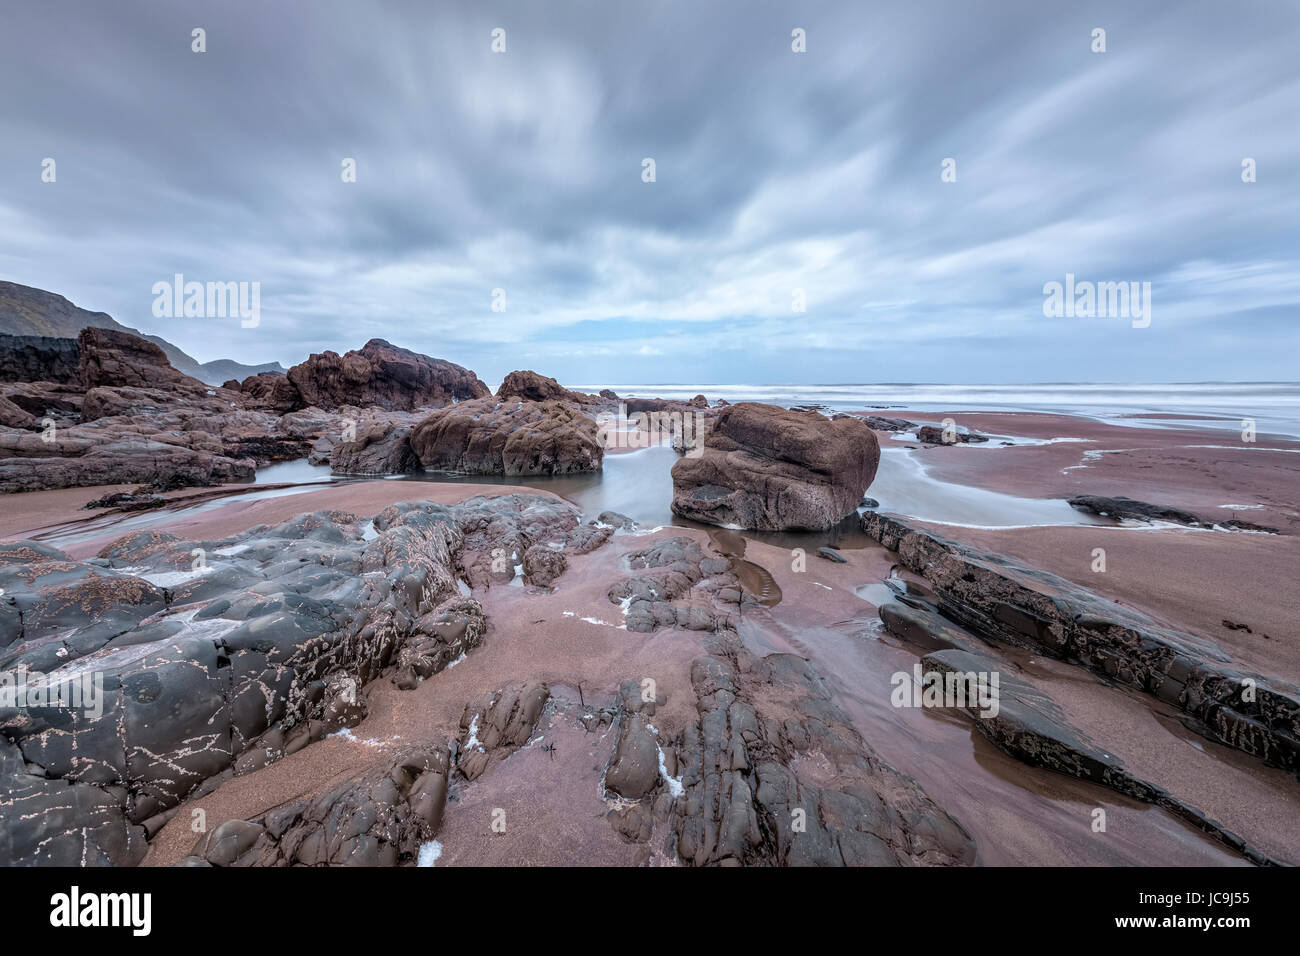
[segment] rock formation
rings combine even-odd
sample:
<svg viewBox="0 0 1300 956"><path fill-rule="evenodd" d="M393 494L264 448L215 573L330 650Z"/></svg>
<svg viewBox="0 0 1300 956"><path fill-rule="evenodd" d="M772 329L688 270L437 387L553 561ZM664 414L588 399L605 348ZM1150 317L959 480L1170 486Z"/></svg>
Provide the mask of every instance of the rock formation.
<svg viewBox="0 0 1300 956"><path fill-rule="evenodd" d="M411 430L410 445L424 470L513 476L569 474L601 470L604 453L595 422L567 403L559 401L500 401L490 398L457 404L433 412Z"/></svg>
<svg viewBox="0 0 1300 956"><path fill-rule="evenodd" d="M867 425L855 419L829 420L815 412L802 412L756 403L741 403L724 408L715 418L700 457L681 459L672 469L674 489L673 513L710 524L761 530L826 529L852 513L876 474L880 451L875 435Z"/></svg>
<svg viewBox="0 0 1300 956"><path fill-rule="evenodd" d="M327 409L347 405L365 406L372 405L392 410L410 410L418 407L439 405L484 397L490 394L488 389L471 371L447 361L435 359L394 346L382 339L371 339L362 349L339 355L331 351L311 355L308 360L290 369L286 376L299 393L299 407L312 405Z"/></svg>

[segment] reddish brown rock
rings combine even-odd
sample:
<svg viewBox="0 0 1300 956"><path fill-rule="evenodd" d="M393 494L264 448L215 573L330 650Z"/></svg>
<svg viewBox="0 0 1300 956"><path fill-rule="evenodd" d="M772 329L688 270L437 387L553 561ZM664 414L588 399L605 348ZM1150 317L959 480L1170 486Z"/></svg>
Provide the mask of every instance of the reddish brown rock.
<svg viewBox="0 0 1300 956"><path fill-rule="evenodd" d="M128 333L110 329L89 327L82 330L77 338L80 351L78 371L82 385L88 389L98 386L159 387L180 386L202 392L208 388L205 384L180 372L172 367L162 349L153 343Z"/></svg>
<svg viewBox="0 0 1300 956"><path fill-rule="evenodd" d="M673 513L710 524L765 530L826 529L853 513L875 475L879 463L880 447L870 427L855 419L830 420L815 412L789 410L757 403L742 403L725 408L715 419L700 456L683 458L672 469L674 488Z"/></svg>
<svg viewBox="0 0 1300 956"><path fill-rule="evenodd" d="M290 369L286 376L300 395L301 405L335 408L347 404L360 406L377 405L388 409L407 410L423 406L433 406L484 397L490 394L488 388L469 369L394 346L382 339L371 339L360 351L350 351L341 356L331 351L313 354L304 362Z"/></svg>
<svg viewBox="0 0 1300 956"><path fill-rule="evenodd" d="M599 398L583 393L569 390L560 385L556 379L529 370L511 372L505 379L495 395L499 400L520 399L531 401L562 400L582 405L600 402Z"/></svg>
<svg viewBox="0 0 1300 956"><path fill-rule="evenodd" d="M571 405L556 401L533 402L529 401L499 402L493 399L484 399L437 410L417 425L411 433L411 447L424 469L472 474L527 475L567 474L596 471L602 467L604 451L595 422L583 415Z"/></svg>
<svg viewBox="0 0 1300 956"><path fill-rule="evenodd" d="M297 389L285 375L273 373L263 373L246 378L238 384L238 390L244 397L247 405L282 412L288 412L300 406L302 399Z"/></svg>

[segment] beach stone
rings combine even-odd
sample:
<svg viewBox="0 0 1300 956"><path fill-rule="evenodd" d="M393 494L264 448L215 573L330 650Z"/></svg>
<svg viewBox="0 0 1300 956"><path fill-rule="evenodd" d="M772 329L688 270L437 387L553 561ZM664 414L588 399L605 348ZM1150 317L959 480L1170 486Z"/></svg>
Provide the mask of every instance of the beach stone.
<svg viewBox="0 0 1300 956"><path fill-rule="evenodd" d="M674 493L672 509L675 514L710 524L764 530L827 529L854 511L874 477L879 461L879 445L871 428L855 418L832 421L813 411L803 412L754 403L741 403L724 408L714 420L700 456L683 458L672 467Z"/></svg>
<svg viewBox="0 0 1300 956"><path fill-rule="evenodd" d="M600 471L605 453L594 420L583 415L574 405L559 401L501 401L491 398L464 402L435 411L414 427L410 439L411 447L424 470L516 476L555 475Z"/></svg>

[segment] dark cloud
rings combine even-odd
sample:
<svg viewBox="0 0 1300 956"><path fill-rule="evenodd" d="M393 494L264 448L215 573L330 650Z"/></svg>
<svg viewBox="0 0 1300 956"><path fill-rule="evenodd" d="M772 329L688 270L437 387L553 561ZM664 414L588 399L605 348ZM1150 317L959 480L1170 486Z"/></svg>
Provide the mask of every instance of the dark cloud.
<svg viewBox="0 0 1300 956"><path fill-rule="evenodd" d="M0 276L50 289L175 342L199 358L298 361L308 350L354 348L373 334L475 367L487 380L527 364L570 381L970 381L1294 378L1300 277L1298 7L1289 3L1088 4L921 2L883 7L842 2L805 9L768 1L440 5L412 2L48 2L7 9L0 44ZM1134 330L1123 320L1044 319L1041 288L1069 273L1096 281L1151 281L1155 296L1151 328ZM228 320L153 318L151 286L179 271L189 279L261 282L263 322L253 330ZM58 183L40 183L40 161L56 158ZM1258 161L1258 183L1241 183L1242 157ZM490 52L492 28L507 29L507 54ZM807 30L807 54L790 52L792 28ZM192 28L207 29L207 53L190 52ZM340 182L343 158L357 159L358 183ZM1090 52L1092 28L1107 30L1107 53ZM939 181L943 158L957 159L957 182ZM640 182L642 158L656 159L657 182ZM490 310L495 288L506 290L507 312ZM792 312L795 289L805 290L808 312Z"/></svg>

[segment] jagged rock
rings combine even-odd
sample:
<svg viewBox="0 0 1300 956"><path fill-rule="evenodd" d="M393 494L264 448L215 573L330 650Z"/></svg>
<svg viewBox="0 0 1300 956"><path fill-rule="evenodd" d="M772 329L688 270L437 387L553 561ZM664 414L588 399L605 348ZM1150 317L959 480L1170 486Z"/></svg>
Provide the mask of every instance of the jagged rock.
<svg viewBox="0 0 1300 956"><path fill-rule="evenodd" d="M288 412L304 404L298 390L285 374L273 373L262 373L246 378L238 384L238 390L244 397L247 405L282 412Z"/></svg>
<svg viewBox="0 0 1300 956"><path fill-rule="evenodd" d="M330 456L331 469L334 474L347 475L388 475L409 473L418 470L418 461L410 446L410 427L387 424L374 424L359 436L356 441L340 442L333 446Z"/></svg>
<svg viewBox="0 0 1300 956"><path fill-rule="evenodd" d="M690 671L700 719L673 742L680 795L671 801L669 845L681 862L691 865L962 865L974 861L974 845L963 829L928 798L917 783L886 765L856 732L809 661L785 653L758 658L731 632L723 632L710 641L709 655L695 660ZM818 771L799 757L814 754Z"/></svg>
<svg viewBox="0 0 1300 956"><path fill-rule="evenodd" d="M897 551L901 565L926 578L936 593L939 610L948 618L987 639L1006 642L1076 663L1173 704L1203 723L1207 735L1293 772L1300 771L1300 689L1286 682L1236 669L1223 649L1209 639L1160 625L1141 612L1110 602L1056 575L1023 567L1005 556L983 553L894 517L869 511L861 516L864 531L887 548Z"/></svg>
<svg viewBox="0 0 1300 956"><path fill-rule="evenodd" d="M499 401L507 401L512 399L538 402L552 400L566 401L581 405L590 404L598 400L589 395L565 389L554 379L529 370L511 372L505 378L495 395Z"/></svg>
<svg viewBox="0 0 1300 956"><path fill-rule="evenodd" d="M460 721L461 734L455 770L467 780L477 779L492 763L503 759L516 749L523 746L534 734L550 696L549 688L544 682L531 681L508 685L497 692L489 692L480 703L467 705Z"/></svg>
<svg viewBox="0 0 1300 956"><path fill-rule="evenodd" d="M29 429L39 427L36 418L7 398L0 397L0 425L10 428L19 429Z"/></svg>
<svg viewBox="0 0 1300 956"><path fill-rule="evenodd" d="M567 560L563 552L544 544L535 544L528 548L523 555L524 582L541 587L549 587L560 577L567 568Z"/></svg>
<svg viewBox="0 0 1300 956"><path fill-rule="evenodd" d="M205 834L179 866L393 866L416 861L421 845L437 835L445 808L449 773L449 753L445 747L436 746L406 751L384 771L370 771L310 799L291 802L251 821L227 820Z"/></svg>
<svg viewBox="0 0 1300 956"><path fill-rule="evenodd" d="M95 801L107 794L130 825L153 819L219 774L248 773L364 718L367 685L385 675L400 687L412 687L478 645L487 625L479 602L461 596L456 579L485 554L563 537L577 525L577 508L549 495L514 495L447 506L410 502L388 507L373 519L374 536L357 516L332 510L303 514L273 527L261 526L221 541L186 541L159 531L134 532L103 549L92 564L35 542L0 543L0 671L38 671L54 678L90 671L103 676L99 712L28 706L0 707L0 732L52 782L92 786ZM104 836L105 862L134 862L136 850L124 838ZM36 850L11 830L20 824L3 817L0 838L25 849L8 862L34 862ZM515 727L500 706L487 723L515 741ZM532 690L525 691L523 710L532 715Z"/></svg>
<svg viewBox="0 0 1300 956"><path fill-rule="evenodd" d="M89 327L82 330L78 337L79 355L78 373L82 385L88 390L100 386L117 387L121 386L147 388L182 387L202 392L208 388L205 384L173 368L162 349L156 344L128 333L110 329Z"/></svg>
<svg viewBox="0 0 1300 956"><path fill-rule="evenodd" d="M915 424L906 420L873 415L868 415L862 419L868 426L875 430L892 432L909 431L917 426Z"/></svg>
<svg viewBox="0 0 1300 956"><path fill-rule="evenodd" d="M409 410L424 406L433 406L489 396L489 390L471 371L447 361L436 359L394 346L382 339L369 340L362 349L339 355L331 351L313 354L304 362L289 369L287 379L298 390L300 404L329 409L347 405L375 405L392 410Z"/></svg>
<svg viewBox="0 0 1300 956"><path fill-rule="evenodd" d="M875 475L880 452L874 433L862 422L850 419L832 421L814 412L800 412L751 402L726 407L714 420L700 457L681 459L672 469L674 488L673 513L709 524L767 530L826 529L853 512Z"/></svg>
<svg viewBox="0 0 1300 956"><path fill-rule="evenodd" d="M410 444L424 469L469 474L490 474L515 476L567 474L597 471L602 467L604 449L598 437L596 424L567 403L556 401L522 401L500 402L491 398L454 405L433 412L412 430Z"/></svg>

